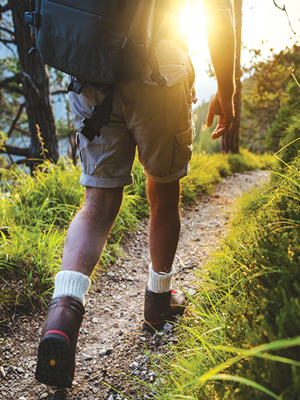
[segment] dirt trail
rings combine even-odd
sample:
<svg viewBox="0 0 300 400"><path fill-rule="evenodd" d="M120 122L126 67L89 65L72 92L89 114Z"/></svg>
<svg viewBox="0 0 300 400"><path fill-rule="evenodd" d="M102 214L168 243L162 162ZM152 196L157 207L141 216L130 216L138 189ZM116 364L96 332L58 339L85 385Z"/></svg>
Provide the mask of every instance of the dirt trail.
<svg viewBox="0 0 300 400"><path fill-rule="evenodd" d="M140 388L138 396L130 377L137 377L151 385L155 382L156 376L149 363L150 357L144 353L146 348L152 353L159 354L166 350L164 339L159 334L152 335L141 330L143 310L143 297L148 274L149 257L147 243L147 222L141 222L136 233L129 234L123 242L124 256L120 258L96 279L87 297L86 314L80 333L76 358L77 364L75 381L72 389L59 390L37 383L34 379L37 346L45 311L40 315L37 309L32 315L21 316L10 324L10 331L5 334L0 332L0 399L29 400L45 399L52 400L91 400L152 399L152 393L145 387ZM202 268L210 253L219 243L221 238L225 236L234 201L254 186L268 181L270 176L269 171L258 171L230 176L217 186L213 196L201 195L196 203L184 208L182 212L182 227L179 245L175 262L177 283L192 294L194 290L195 270ZM171 343L177 344L177 340L167 323L162 335ZM107 384L125 395L116 394ZM5 344L1 344L1 340L5 340Z"/></svg>

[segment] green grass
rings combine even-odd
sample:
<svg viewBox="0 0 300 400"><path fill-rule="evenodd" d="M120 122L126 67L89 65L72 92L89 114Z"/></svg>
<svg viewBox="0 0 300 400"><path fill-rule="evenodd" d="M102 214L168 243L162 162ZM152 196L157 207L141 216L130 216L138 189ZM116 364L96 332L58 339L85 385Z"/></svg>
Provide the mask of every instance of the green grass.
<svg viewBox="0 0 300 400"><path fill-rule="evenodd" d="M32 177L21 168L5 169L0 170L2 177L2 192L0 206L0 279L3 283L3 289L0 295L0 304L10 305L15 304L33 304L37 301L46 302L48 294L52 292L53 278L60 267L63 245L69 224L83 203L85 190L79 183L81 171L79 166L75 167L70 161L61 159L57 165L43 163ZM249 164L249 169L262 168L267 168L273 161L270 156L255 156L244 150L237 158L234 167L230 166L229 160L230 156L220 155L209 156L204 153L192 157L190 174L182 180L182 203L184 204L195 199L199 192L212 193L215 183L221 180L223 176L229 175L240 169L239 165ZM114 260L114 256L118 250L118 245L125 232L134 229L138 220L149 215L149 210L146 192L146 179L139 163L135 160L133 169L134 185L126 188L122 207L114 225L100 263L107 264Z"/></svg>
<svg viewBox="0 0 300 400"><path fill-rule="evenodd" d="M239 154L219 154L209 155L204 152L199 154L193 154L190 164L190 171L188 175L181 180L182 198L182 203L185 204L196 199L197 195L201 192L209 194L213 192L215 184L220 181L224 177L236 173L248 171L270 169L274 167L277 162L274 156L268 154L258 155L253 154L243 148Z"/></svg>
<svg viewBox="0 0 300 400"><path fill-rule="evenodd" d="M273 398L278 399L295 400L299 398L300 386L300 276L299 271L300 249L300 162L299 156L283 173L278 174L276 186L266 187L244 197L239 204L237 214L231 225L230 231L219 252L215 254L211 262L205 267L206 273L199 271L198 294L190 299L191 303L181 325L178 329L179 343L169 354L160 365L163 384L156 388L159 399L205 399L261 400Z"/></svg>

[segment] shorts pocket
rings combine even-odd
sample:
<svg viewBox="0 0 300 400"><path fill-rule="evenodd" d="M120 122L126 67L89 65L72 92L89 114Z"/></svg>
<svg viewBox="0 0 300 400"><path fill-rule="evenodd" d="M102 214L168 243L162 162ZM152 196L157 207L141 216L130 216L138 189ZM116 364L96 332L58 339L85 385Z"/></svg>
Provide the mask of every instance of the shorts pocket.
<svg viewBox="0 0 300 400"><path fill-rule="evenodd" d="M176 134L175 137L175 155L174 162L171 173L175 172L185 167L188 163L191 158L192 154L192 144L193 134L194 130L192 125L187 131L183 131Z"/></svg>

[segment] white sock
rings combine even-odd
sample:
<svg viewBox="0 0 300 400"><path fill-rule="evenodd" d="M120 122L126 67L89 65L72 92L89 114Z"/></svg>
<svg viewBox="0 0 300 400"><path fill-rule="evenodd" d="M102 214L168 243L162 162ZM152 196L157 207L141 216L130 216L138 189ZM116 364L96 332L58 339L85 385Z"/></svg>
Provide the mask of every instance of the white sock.
<svg viewBox="0 0 300 400"><path fill-rule="evenodd" d="M172 278L175 272L175 268L173 267L170 273L166 274L163 274L155 272L152 268L152 262L149 266L149 276L148 287L152 292L159 293L164 293L170 291L172 288Z"/></svg>
<svg viewBox="0 0 300 400"><path fill-rule="evenodd" d="M85 302L85 295L89 289L90 283L90 279L88 276L76 271L71 271L67 270L65 271L61 271L55 275L55 286L54 290L53 297L54 298L62 296L71 296L76 298L80 300L84 306Z"/></svg>

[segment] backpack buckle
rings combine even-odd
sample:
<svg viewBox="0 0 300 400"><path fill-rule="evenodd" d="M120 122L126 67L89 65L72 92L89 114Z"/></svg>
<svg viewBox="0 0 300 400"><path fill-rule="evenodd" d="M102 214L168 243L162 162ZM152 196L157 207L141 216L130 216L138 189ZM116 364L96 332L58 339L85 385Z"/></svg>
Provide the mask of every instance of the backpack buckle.
<svg viewBox="0 0 300 400"><path fill-rule="evenodd" d="M24 18L25 26L30 28L30 33L31 37L34 37L35 33L35 27L38 27L40 20L40 16L37 12L33 11L34 12L25 12Z"/></svg>
<svg viewBox="0 0 300 400"><path fill-rule="evenodd" d="M154 76L154 74L151 75L151 77L152 81L156 82L159 86L166 86L168 82L167 78L165 77L160 73L158 76Z"/></svg>

